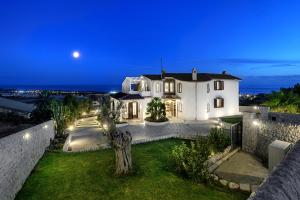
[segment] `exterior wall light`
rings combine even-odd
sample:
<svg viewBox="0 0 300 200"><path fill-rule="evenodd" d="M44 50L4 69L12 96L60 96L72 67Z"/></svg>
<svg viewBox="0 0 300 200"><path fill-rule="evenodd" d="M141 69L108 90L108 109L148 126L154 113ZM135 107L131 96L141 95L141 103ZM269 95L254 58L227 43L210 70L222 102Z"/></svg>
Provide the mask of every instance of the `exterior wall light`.
<svg viewBox="0 0 300 200"><path fill-rule="evenodd" d="M258 110L259 109L258 106L254 106L253 108L254 110Z"/></svg>
<svg viewBox="0 0 300 200"><path fill-rule="evenodd" d="M42 128L47 129L48 127L48 125L46 125Z"/></svg>
<svg viewBox="0 0 300 200"><path fill-rule="evenodd" d="M259 122L256 120L254 120L253 123L254 126L259 126Z"/></svg>
<svg viewBox="0 0 300 200"><path fill-rule="evenodd" d="M103 124L103 128L106 129L108 128L107 124Z"/></svg>
<svg viewBox="0 0 300 200"><path fill-rule="evenodd" d="M74 130L74 126L72 125L67 128L71 131Z"/></svg>
<svg viewBox="0 0 300 200"><path fill-rule="evenodd" d="M30 136L31 135L27 132L23 135L23 139L28 140L29 140Z"/></svg>

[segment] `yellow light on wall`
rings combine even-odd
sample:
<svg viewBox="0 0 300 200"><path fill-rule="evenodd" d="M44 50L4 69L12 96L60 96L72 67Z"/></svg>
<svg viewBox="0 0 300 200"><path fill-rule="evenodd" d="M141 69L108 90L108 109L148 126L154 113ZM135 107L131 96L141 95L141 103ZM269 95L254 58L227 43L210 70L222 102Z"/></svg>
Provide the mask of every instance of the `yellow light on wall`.
<svg viewBox="0 0 300 200"><path fill-rule="evenodd" d="M42 128L47 129L48 127L48 125L46 125Z"/></svg>
<svg viewBox="0 0 300 200"><path fill-rule="evenodd" d="M30 139L30 135L27 131L23 136L23 139L28 140Z"/></svg>
<svg viewBox="0 0 300 200"><path fill-rule="evenodd" d="M103 124L103 128L106 129L108 128L107 124Z"/></svg>
<svg viewBox="0 0 300 200"><path fill-rule="evenodd" d="M256 120L254 120L253 123L254 126L259 126L259 122Z"/></svg>
<svg viewBox="0 0 300 200"><path fill-rule="evenodd" d="M68 130L72 131L73 129L74 131L74 126L72 125L71 124L68 128Z"/></svg>

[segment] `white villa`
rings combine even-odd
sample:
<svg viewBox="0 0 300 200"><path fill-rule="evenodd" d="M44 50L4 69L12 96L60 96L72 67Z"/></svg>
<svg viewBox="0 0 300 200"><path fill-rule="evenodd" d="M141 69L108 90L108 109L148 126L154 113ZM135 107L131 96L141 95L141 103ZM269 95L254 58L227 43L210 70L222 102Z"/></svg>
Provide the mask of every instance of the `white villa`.
<svg viewBox="0 0 300 200"><path fill-rule="evenodd" d="M166 106L166 111L168 119L193 120L205 120L211 118L234 115L239 114L239 84L240 78L230 75L225 72L220 74L202 73L197 73L196 69L192 69L192 73L174 73L152 74L147 74L136 77L126 77L122 84L122 92L111 95L112 99L112 109L120 101L124 104L121 113L122 119L136 119L143 120L146 116L147 105L153 97L160 97Z"/></svg>

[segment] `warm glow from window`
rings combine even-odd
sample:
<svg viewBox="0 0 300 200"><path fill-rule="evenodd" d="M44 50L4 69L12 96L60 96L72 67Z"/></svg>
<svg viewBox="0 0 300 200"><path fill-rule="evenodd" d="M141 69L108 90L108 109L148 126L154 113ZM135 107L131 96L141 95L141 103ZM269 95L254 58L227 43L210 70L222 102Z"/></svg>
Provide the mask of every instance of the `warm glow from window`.
<svg viewBox="0 0 300 200"><path fill-rule="evenodd" d="M164 84L165 88L164 86L164 90L167 94L169 91L169 86L168 82L165 82Z"/></svg>
<svg viewBox="0 0 300 200"><path fill-rule="evenodd" d="M170 92L173 93L174 91L174 83L172 82L170 82Z"/></svg>

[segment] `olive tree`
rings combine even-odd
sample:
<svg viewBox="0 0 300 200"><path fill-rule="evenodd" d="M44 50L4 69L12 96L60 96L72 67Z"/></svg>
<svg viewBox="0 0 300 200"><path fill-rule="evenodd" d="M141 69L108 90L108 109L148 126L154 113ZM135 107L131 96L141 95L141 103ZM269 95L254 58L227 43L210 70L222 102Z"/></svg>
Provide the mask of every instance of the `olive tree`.
<svg viewBox="0 0 300 200"><path fill-rule="evenodd" d="M111 107L111 100L109 96L104 96L100 101L100 111L98 119L101 123L104 128L105 126L105 131L108 135L110 139L112 148L114 149L115 155L115 160L116 166L115 175L125 175L130 173L132 168L131 147L132 136L131 136L130 132L126 131L124 132L116 128L116 123L119 121L121 112L122 105L120 102L113 110Z"/></svg>

